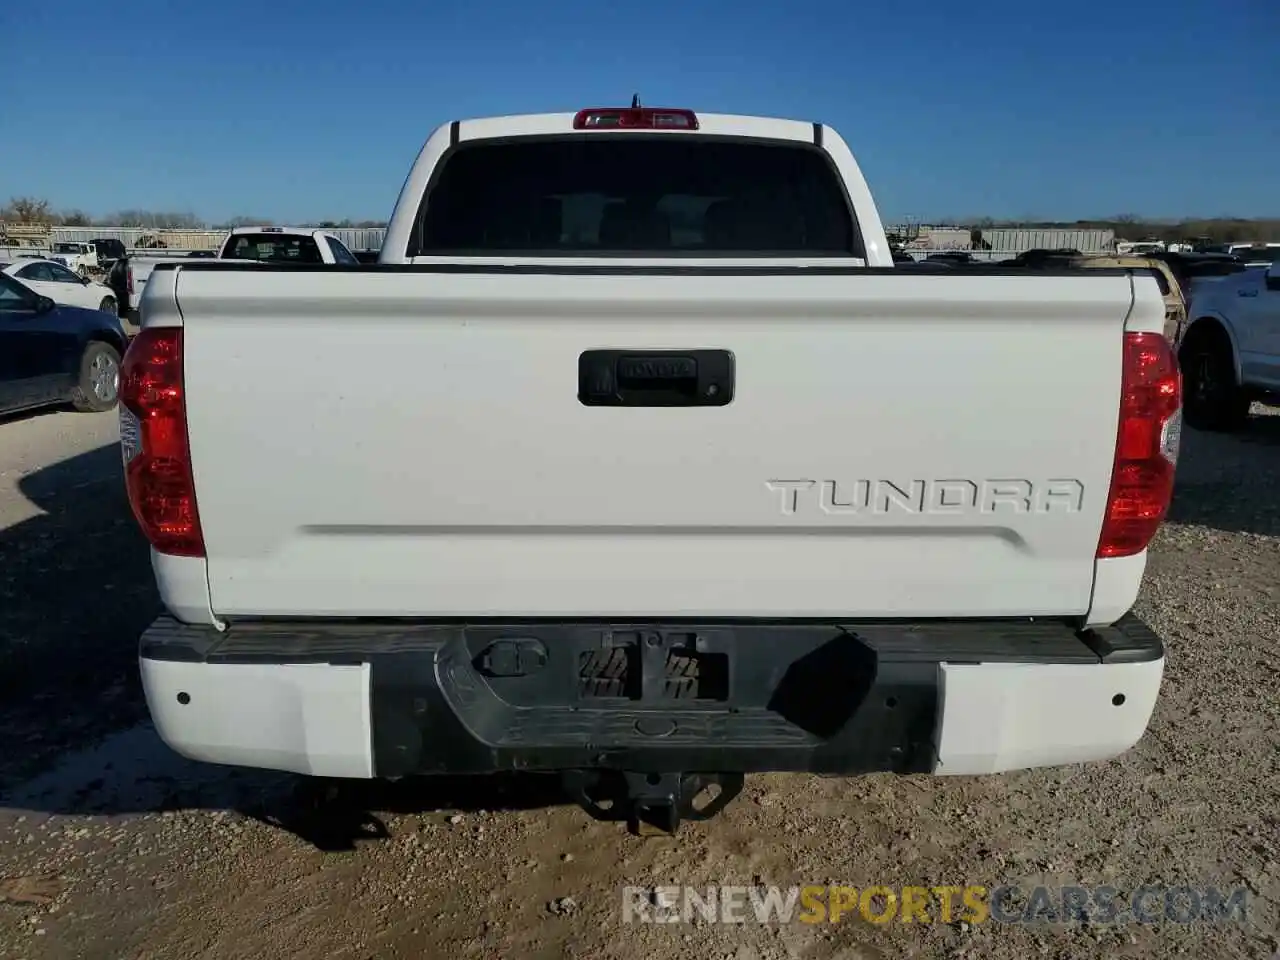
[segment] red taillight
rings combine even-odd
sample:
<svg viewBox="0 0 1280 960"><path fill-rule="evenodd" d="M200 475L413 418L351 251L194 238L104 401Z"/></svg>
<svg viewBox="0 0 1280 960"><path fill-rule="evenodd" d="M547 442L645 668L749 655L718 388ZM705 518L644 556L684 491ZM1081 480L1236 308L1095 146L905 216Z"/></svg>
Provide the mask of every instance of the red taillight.
<svg viewBox="0 0 1280 960"><path fill-rule="evenodd" d="M127 275L128 281L128 291L131 297L132 297L135 291L134 280L134 275L133 268L129 266Z"/></svg>
<svg viewBox="0 0 1280 960"><path fill-rule="evenodd" d="M699 130L699 122L693 110L643 107L626 108L590 108L579 111L575 116L573 124L574 129L651 129Z"/></svg>
<svg viewBox="0 0 1280 960"><path fill-rule="evenodd" d="M197 511L187 432L183 369L183 332L180 327L143 328L130 344L121 364L120 395L121 442L125 460L126 487L133 512L145 536L159 553L192 557L205 557L205 548Z"/></svg>
<svg viewBox="0 0 1280 960"><path fill-rule="evenodd" d="M1120 413L1112 477L1097 555L1098 559L1136 555L1147 547L1164 519L1172 496L1180 426L1181 378L1174 352L1165 336L1155 333L1125 333Z"/></svg>

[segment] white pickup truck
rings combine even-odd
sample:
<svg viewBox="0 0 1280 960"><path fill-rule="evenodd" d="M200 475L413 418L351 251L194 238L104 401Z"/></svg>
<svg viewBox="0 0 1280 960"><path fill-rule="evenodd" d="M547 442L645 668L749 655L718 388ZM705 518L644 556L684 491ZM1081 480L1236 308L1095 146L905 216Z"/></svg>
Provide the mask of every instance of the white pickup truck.
<svg viewBox="0 0 1280 960"><path fill-rule="evenodd" d="M142 303L143 328L123 363L121 418L128 490L168 612L141 637L140 665L150 711L162 739L187 758L337 778L555 770L588 813L666 826L717 812L752 771L978 774L1115 757L1141 739L1162 683L1163 641L1130 612L1173 487L1181 390L1156 280L1143 271L895 268L879 215L853 155L831 127L803 122L636 107L452 122L428 139L401 191L378 264L346 268L188 263L157 266Z"/></svg>
<svg viewBox="0 0 1280 960"><path fill-rule="evenodd" d="M358 264L358 260L338 237L324 230L269 226L249 226L232 229L212 259L223 260L317 264L348 266ZM128 317L136 320L136 308L141 302L146 284L157 265L182 262L189 254L175 254L168 256L139 257L128 260Z"/></svg>
<svg viewBox="0 0 1280 960"><path fill-rule="evenodd" d="M82 277L86 277L99 270L100 264L99 254L94 243L78 242L59 242L54 244L50 259L61 264Z"/></svg>

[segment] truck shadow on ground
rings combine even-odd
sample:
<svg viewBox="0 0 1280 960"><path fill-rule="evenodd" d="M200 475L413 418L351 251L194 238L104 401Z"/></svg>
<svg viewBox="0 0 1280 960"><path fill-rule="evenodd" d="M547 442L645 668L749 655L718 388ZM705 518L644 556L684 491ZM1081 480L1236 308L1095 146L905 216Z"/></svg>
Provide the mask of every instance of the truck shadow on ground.
<svg viewBox="0 0 1280 960"><path fill-rule="evenodd" d="M291 778L291 788L261 805L240 805L241 812L271 826L282 828L325 852L349 851L361 840L384 840L390 836L384 817L388 814L404 815L490 812L547 809L567 803L559 777L521 773L481 776L432 776L393 781L337 781L303 777Z"/></svg>
<svg viewBox="0 0 1280 960"><path fill-rule="evenodd" d="M1225 532L1239 532L1273 536L1280 535L1280 504L1275 495L1276 484L1280 479L1280 416L1253 416L1241 431L1228 435L1185 429L1182 436L1174 497L1167 518L1172 523L1201 526Z"/></svg>
<svg viewBox="0 0 1280 960"><path fill-rule="evenodd" d="M69 403L58 405L47 405L14 413L8 413L0 414L0 430L10 424L55 416L60 413L64 413L72 409Z"/></svg>
<svg viewBox="0 0 1280 960"><path fill-rule="evenodd" d="M136 665L136 635L158 610L146 545L132 524L123 488L119 450L113 443L20 478L18 490L38 513L0 531L0 723L11 748L0 752L0 779L23 774L43 758L98 731L110 731L140 720L140 688Z"/></svg>
<svg viewBox="0 0 1280 960"><path fill-rule="evenodd" d="M133 522L124 489L119 447L109 444L29 474L18 481L18 491L40 513L0 531L0 726L7 749L0 751L0 807L45 814L129 815L181 809L233 810L291 832L324 850L350 849L356 841L387 834L380 814L544 808L567 802L557 778L520 775L469 778L435 777L396 782L322 781L285 774L219 767L181 759L164 745L149 724L136 661L138 636L160 611L146 543Z"/></svg>

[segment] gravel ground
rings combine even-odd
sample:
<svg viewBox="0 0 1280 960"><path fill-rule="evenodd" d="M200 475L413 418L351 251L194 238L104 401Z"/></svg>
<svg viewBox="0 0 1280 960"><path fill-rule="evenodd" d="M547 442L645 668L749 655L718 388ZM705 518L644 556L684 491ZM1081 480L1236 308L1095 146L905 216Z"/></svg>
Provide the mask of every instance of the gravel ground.
<svg viewBox="0 0 1280 960"><path fill-rule="evenodd" d="M1186 434L1173 518L1155 544L1139 609L1171 645L1165 684L1150 731L1137 748L1112 763L982 778L864 778L847 782L785 775L756 778L719 819L685 827L679 838L634 838L562 804L554 787L538 779L358 785L312 816L291 778L189 764L166 751L146 724L134 660L136 636L158 608L144 545L131 526L120 483L114 417L55 413L0 423L0 727L13 748L0 754L0 957L16 958L528 957L853 960L857 958L1271 958L1280 948L1280 734L1277 730L1279 540L1280 416L1263 409L1239 438ZM1126 891L1149 881L1251 890L1247 923L1106 926L914 925L622 925L621 888L626 885L735 883L788 885L827 882L855 885L1109 883Z"/></svg>

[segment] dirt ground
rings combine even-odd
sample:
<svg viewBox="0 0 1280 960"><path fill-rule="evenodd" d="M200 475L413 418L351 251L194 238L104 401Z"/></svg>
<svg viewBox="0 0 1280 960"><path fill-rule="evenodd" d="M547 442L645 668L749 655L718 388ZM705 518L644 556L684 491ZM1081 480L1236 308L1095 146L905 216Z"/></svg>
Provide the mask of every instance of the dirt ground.
<svg viewBox="0 0 1280 960"><path fill-rule="evenodd" d="M169 754L148 726L136 671L136 637L158 608L144 544L131 525L120 482L114 417L54 413L0 422L0 728L9 747L0 758L0 958L28 958L583 958L727 960L898 958L1267 958L1280 952L1280 732L1276 723L1280 674L1280 500L1280 417L1260 408L1246 433L1236 438L1186 433L1174 511L1152 554L1139 609L1171 646L1165 682L1152 727L1137 748L1114 762L977 779L757 777L721 817L668 838L636 838L564 804L555 784L532 778L357 785L313 815L299 798L296 778L200 766ZM918 924L623 924L624 886L748 884L963 885L1110 884L1125 892L1147 883L1248 889L1245 922L1102 925Z"/></svg>

